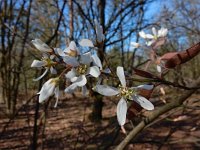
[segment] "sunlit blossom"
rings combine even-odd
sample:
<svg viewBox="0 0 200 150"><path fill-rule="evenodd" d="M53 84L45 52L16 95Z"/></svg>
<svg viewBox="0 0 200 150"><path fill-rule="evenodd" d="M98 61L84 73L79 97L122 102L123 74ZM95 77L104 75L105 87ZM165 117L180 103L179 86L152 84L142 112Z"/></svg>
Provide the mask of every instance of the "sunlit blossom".
<svg viewBox="0 0 200 150"><path fill-rule="evenodd" d="M39 102L41 103L48 99L49 97L54 95L55 93L56 102L55 106L56 108L59 96L59 85L58 87L59 78L53 78L49 79L49 80L45 82L40 91L38 94L39 94Z"/></svg>
<svg viewBox="0 0 200 150"><path fill-rule="evenodd" d="M123 67L117 67L117 75L120 81L121 85L118 86L120 87L113 87L106 85L97 85L92 89L99 93L105 96L112 96L116 95L120 97L121 97L117 105L117 118L120 126L122 126L124 125L126 121L127 107L127 103L129 100L133 100L137 102L140 106L147 110L153 110L154 108L153 104L144 97L139 95L138 93L138 89L142 89L151 90L153 87L153 85L142 85L135 87L127 87L125 78L124 71Z"/></svg>
<svg viewBox="0 0 200 150"><path fill-rule="evenodd" d="M73 66L73 68L64 76L68 79L73 83L68 87L65 90L65 92L70 93L74 91L77 87L81 87L85 88L87 87L83 87L86 85L87 81L86 77L89 76L95 77L95 78L99 77L100 73L100 67L102 67L101 62L98 60L96 59L99 59L98 56L92 57L90 52L83 54L79 56L80 57L76 59L76 63L72 64Z"/></svg>
<svg viewBox="0 0 200 150"><path fill-rule="evenodd" d="M140 31L139 33L140 37L144 38L146 41L147 46L153 46L154 48L154 49L164 44L166 40L166 36L168 32L168 29L162 27L161 29L157 31L155 27L153 27L152 29L152 33L154 34L147 34L143 31Z"/></svg>
<svg viewBox="0 0 200 150"><path fill-rule="evenodd" d="M51 48L45 43L39 39L34 39L33 41L32 39L32 43L39 51L47 53L45 52L52 52L53 51L52 48Z"/></svg>
<svg viewBox="0 0 200 150"><path fill-rule="evenodd" d="M44 53L42 59L40 60L35 60L32 62L31 67L42 68L44 67L45 69L44 73L39 77L35 79L34 80L34 81L38 81L39 80L45 76L50 69L51 74L57 74L57 72L54 68L54 66L58 63L53 60L55 56L56 55L52 55L48 56L50 55Z"/></svg>

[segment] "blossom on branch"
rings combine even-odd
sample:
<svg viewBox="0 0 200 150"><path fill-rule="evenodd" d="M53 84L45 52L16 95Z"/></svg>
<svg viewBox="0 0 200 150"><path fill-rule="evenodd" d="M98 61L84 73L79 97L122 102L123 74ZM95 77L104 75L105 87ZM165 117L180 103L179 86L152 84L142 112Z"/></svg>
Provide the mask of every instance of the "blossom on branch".
<svg viewBox="0 0 200 150"><path fill-rule="evenodd" d="M73 41L71 41L68 47L67 47L63 50L59 48L58 47L57 52L60 56L65 57L65 56L76 57L79 53L79 51L77 47L75 42Z"/></svg>
<svg viewBox="0 0 200 150"><path fill-rule="evenodd" d="M57 74L57 72L54 68L54 66L58 63L53 60L55 57L55 55L50 55L49 57L49 55L44 53L42 59L40 60L34 60L31 65L31 67L41 68L44 67L45 69L44 73L39 77L35 79L32 80L37 81L39 80L45 76L50 69L51 74Z"/></svg>
<svg viewBox="0 0 200 150"><path fill-rule="evenodd" d="M72 63L73 68L64 76L69 79L72 83L70 86L65 89L65 92L70 93L74 91L77 87L81 87L85 89L86 89L85 84L86 86L87 81L86 77L89 76L95 77L95 78L99 77L100 73L100 67L102 66L98 59L99 59L98 56L94 57L92 57L90 52L83 54L78 57L78 58L73 60L73 61L77 61L73 64ZM92 63L92 67L91 65Z"/></svg>
<svg viewBox="0 0 200 150"><path fill-rule="evenodd" d="M52 52L53 51L52 48L51 48L45 43L39 39L36 39L31 41L32 43L39 51L47 53L48 52Z"/></svg>
<svg viewBox="0 0 200 150"><path fill-rule="evenodd" d="M38 94L39 94L39 102L41 103L48 99L49 97L55 94L56 102L55 106L56 108L59 96L59 85L58 87L59 78L52 78L50 79L46 82L45 82L40 91Z"/></svg>
<svg viewBox="0 0 200 150"><path fill-rule="evenodd" d="M135 87L127 87L125 78L124 71L123 67L117 67L117 75L120 81L121 85L118 86L118 88L113 87L106 85L97 85L92 89L99 93L105 96L112 96L116 95L121 97L117 105L117 118L120 126L122 126L125 124L127 111L127 104L129 100L133 100L139 104L142 107L147 110L153 110L154 108L153 104L144 97L139 95L138 93L138 89L142 89L151 90L153 87L153 85L142 85Z"/></svg>
<svg viewBox="0 0 200 150"><path fill-rule="evenodd" d="M154 49L155 49L164 44L166 40L166 36L168 32L168 29L162 27L161 29L157 31L153 26L152 31L153 34L147 34L143 31L141 31L139 32L139 36L145 39L146 41L147 46L152 46L153 48Z"/></svg>

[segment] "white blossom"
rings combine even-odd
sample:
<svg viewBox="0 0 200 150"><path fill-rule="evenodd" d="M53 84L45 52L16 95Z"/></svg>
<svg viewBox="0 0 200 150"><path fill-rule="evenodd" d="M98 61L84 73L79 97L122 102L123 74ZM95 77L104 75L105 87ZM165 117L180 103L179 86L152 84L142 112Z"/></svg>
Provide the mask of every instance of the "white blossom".
<svg viewBox="0 0 200 150"><path fill-rule="evenodd" d="M45 82L40 91L38 94L39 94L39 102L41 103L48 99L49 97L55 94L56 100L57 98L56 103L57 106L57 102L59 97L59 89L58 84L59 78L52 78L50 79L46 82Z"/></svg>
<svg viewBox="0 0 200 150"><path fill-rule="evenodd" d="M83 39L78 43L82 46L90 47L94 47L93 42L91 40L87 39Z"/></svg>
<svg viewBox="0 0 200 150"><path fill-rule="evenodd" d="M39 77L35 79L34 80L34 81L38 81L39 80L45 76L50 69L51 74L57 74L57 72L54 68L54 67L57 63L54 61L53 60L55 56L56 55L53 55L49 56L49 55L44 53L42 59L40 60L34 60L31 65L31 67L41 68L44 67L45 69L44 73Z"/></svg>
<svg viewBox="0 0 200 150"><path fill-rule="evenodd" d="M155 27L153 27L152 29L152 33L154 34L147 34L143 31L139 32L140 37L144 38L146 41L147 46L153 46L154 49L164 44L166 40L166 36L168 32L168 29L162 27L161 29L157 31Z"/></svg>
<svg viewBox="0 0 200 150"><path fill-rule="evenodd" d="M154 108L153 104L145 98L137 94L137 90L140 89L144 89L149 90L153 88L153 85L142 85L135 87L130 87L130 88L126 86L126 82L125 78L124 71L123 67L117 67L117 75L120 81L121 85L117 88L106 85L97 85L92 89L99 93L105 96L112 96L117 95L121 97L121 98L117 105L117 118L120 125L121 126L123 126L125 124L127 109L127 100L133 100L137 102L140 106L147 110L153 110Z"/></svg>
<svg viewBox="0 0 200 150"><path fill-rule="evenodd" d="M52 52L53 50L45 43L39 39L34 39L36 40L32 40L32 43L39 51L47 53L45 52Z"/></svg>
<svg viewBox="0 0 200 150"><path fill-rule="evenodd" d="M72 83L70 86L65 89L65 92L70 93L74 91L77 87L84 87L86 85L87 81L86 76L91 76L96 78L99 77L100 73L100 70L98 65L96 65L96 61L97 62L100 60L96 60L96 57L92 57L90 52L80 55L80 56L76 61L75 66L73 63L73 68L64 76L69 79ZM91 67L91 63L93 62L93 64Z"/></svg>
<svg viewBox="0 0 200 150"><path fill-rule="evenodd" d="M63 50L59 48L56 49L56 53L57 52L59 56L63 57L67 56L72 57L76 57L79 53L79 49L77 47L75 42L73 41L71 41L68 47L67 47Z"/></svg>

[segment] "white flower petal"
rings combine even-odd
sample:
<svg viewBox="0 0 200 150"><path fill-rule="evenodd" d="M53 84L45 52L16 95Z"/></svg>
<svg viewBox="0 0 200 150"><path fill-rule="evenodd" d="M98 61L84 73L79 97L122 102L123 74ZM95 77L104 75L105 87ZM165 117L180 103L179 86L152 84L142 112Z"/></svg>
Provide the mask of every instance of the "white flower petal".
<svg viewBox="0 0 200 150"><path fill-rule="evenodd" d="M74 77L70 79L71 82L75 82L78 78L79 77Z"/></svg>
<svg viewBox="0 0 200 150"><path fill-rule="evenodd" d="M78 52L78 49L75 42L73 41L71 41L69 45L69 47L67 47L64 51L64 52L69 53L70 51L74 51Z"/></svg>
<svg viewBox="0 0 200 150"><path fill-rule="evenodd" d="M147 110L153 110L154 108L154 106L150 101L143 97L139 95L136 95L133 97L136 102L142 107Z"/></svg>
<svg viewBox="0 0 200 150"><path fill-rule="evenodd" d="M42 52L52 52L52 50L47 44L43 42L39 39L34 39L36 40L32 40L33 45L39 50Z"/></svg>
<svg viewBox="0 0 200 150"><path fill-rule="evenodd" d="M51 74L57 74L57 72L51 65L50 70Z"/></svg>
<svg viewBox="0 0 200 150"><path fill-rule="evenodd" d="M137 87L137 88L142 89L149 90L153 89L154 85L140 85L138 86Z"/></svg>
<svg viewBox="0 0 200 150"><path fill-rule="evenodd" d="M94 47L93 42L91 40L87 39L83 39L78 43L82 46L89 47Z"/></svg>
<svg viewBox="0 0 200 150"><path fill-rule="evenodd" d="M160 65L157 65L156 67L158 72L161 73L162 71L162 69Z"/></svg>
<svg viewBox="0 0 200 150"><path fill-rule="evenodd" d="M80 75L74 83L78 86L81 87L85 85L87 83L87 79L86 79L85 75L81 75L81 77Z"/></svg>
<svg viewBox="0 0 200 150"><path fill-rule="evenodd" d="M77 84L75 83L72 84L65 89L65 92L68 93L73 93L76 88L77 88Z"/></svg>
<svg viewBox="0 0 200 150"><path fill-rule="evenodd" d="M155 27L153 27L152 30L153 35L156 36L157 36L157 29L156 31Z"/></svg>
<svg viewBox="0 0 200 150"><path fill-rule="evenodd" d="M71 41L69 45L69 49L72 50L77 51L77 47L75 42L73 41Z"/></svg>
<svg viewBox="0 0 200 150"><path fill-rule="evenodd" d="M42 75L35 79L33 79L33 81L37 81L44 77L47 73L49 69L50 68L46 68L46 69Z"/></svg>
<svg viewBox="0 0 200 150"><path fill-rule="evenodd" d="M50 59L53 60L55 57L55 55L50 55Z"/></svg>
<svg viewBox="0 0 200 150"><path fill-rule="evenodd" d="M43 55L43 58L45 58L49 59L49 54L45 53L41 54Z"/></svg>
<svg viewBox="0 0 200 150"><path fill-rule="evenodd" d="M150 46L155 42L157 41L153 39L154 40L146 41L146 45L149 46Z"/></svg>
<svg viewBox="0 0 200 150"><path fill-rule="evenodd" d="M84 64L89 65L92 61L91 53L89 51L88 53L84 53L86 54L81 55L80 59L80 63Z"/></svg>
<svg viewBox="0 0 200 150"><path fill-rule="evenodd" d="M67 64L72 66L75 67L79 65L79 61L78 63L77 58L68 56L64 56L66 57L63 57L63 61Z"/></svg>
<svg viewBox="0 0 200 150"><path fill-rule="evenodd" d="M65 77L71 80L71 78L72 80L75 76L76 78L76 73L75 69L72 68L66 75L65 73ZM71 82L72 82L73 81L71 81Z"/></svg>
<svg viewBox="0 0 200 150"><path fill-rule="evenodd" d="M92 60L94 64L95 65L99 67L101 71L102 69L102 64L100 58L96 55L92 55Z"/></svg>
<svg viewBox="0 0 200 150"><path fill-rule="evenodd" d="M145 39L146 39L146 35L144 31L140 31L139 34L139 36Z"/></svg>
<svg viewBox="0 0 200 150"><path fill-rule="evenodd" d="M89 74L96 78L99 77L100 73L100 71L98 67L97 66L93 66L88 69L88 74Z"/></svg>
<svg viewBox="0 0 200 150"><path fill-rule="evenodd" d="M40 67L45 66L46 63L44 61L34 60L31 65L31 67Z"/></svg>
<svg viewBox="0 0 200 150"><path fill-rule="evenodd" d="M118 89L110 86L104 85L97 85L92 89L95 91L101 94L101 95L108 96L113 96L119 94L119 93Z"/></svg>
<svg viewBox="0 0 200 150"><path fill-rule="evenodd" d="M123 126L125 124L126 120L127 108L127 104L124 98L121 98L117 105L117 119L119 123L120 126Z"/></svg>
<svg viewBox="0 0 200 150"><path fill-rule="evenodd" d="M126 87L126 82L125 78L124 71L123 67L119 67L118 65L117 70L117 75L123 87Z"/></svg>
<svg viewBox="0 0 200 150"><path fill-rule="evenodd" d="M56 102L54 106L55 107L57 107L58 102L60 93L59 92L59 87L56 87L54 91L55 96L56 100Z"/></svg>
<svg viewBox="0 0 200 150"><path fill-rule="evenodd" d="M154 39L154 36L150 34L146 34L146 38L149 39Z"/></svg>
<svg viewBox="0 0 200 150"><path fill-rule="evenodd" d="M55 86L56 85L53 81L52 83L52 79L50 79L46 82L45 82L43 86L42 87L42 88L38 94L39 94L39 103L43 102L44 101L54 94Z"/></svg>
<svg viewBox="0 0 200 150"><path fill-rule="evenodd" d="M158 37L165 37L167 35L168 31L168 29L166 28L161 28L158 32Z"/></svg>

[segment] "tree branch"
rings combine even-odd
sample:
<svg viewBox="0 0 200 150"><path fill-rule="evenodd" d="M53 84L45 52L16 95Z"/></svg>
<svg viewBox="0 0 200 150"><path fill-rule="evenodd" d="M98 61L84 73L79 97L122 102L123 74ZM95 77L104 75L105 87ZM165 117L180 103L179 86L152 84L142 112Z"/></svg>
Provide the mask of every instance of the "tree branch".
<svg viewBox="0 0 200 150"><path fill-rule="evenodd" d="M58 32L61 22L63 15L65 7L65 5L67 1L65 0L64 0L62 8L60 13L60 17L59 17L57 22L58 22L54 33L48 40L47 42L46 40L46 44L50 44L53 39L57 36Z"/></svg>
<svg viewBox="0 0 200 150"><path fill-rule="evenodd" d="M147 117L136 126L127 136L115 149L116 150L120 150L124 149L127 144L140 132L149 124L159 117L160 116L169 111L179 106L188 98L195 92L198 90L189 90L191 91L186 91L180 98L175 101L170 102L170 103L163 106L159 108L158 108L150 113L148 117ZM198 79L193 86L198 86L200 83L200 79Z"/></svg>

